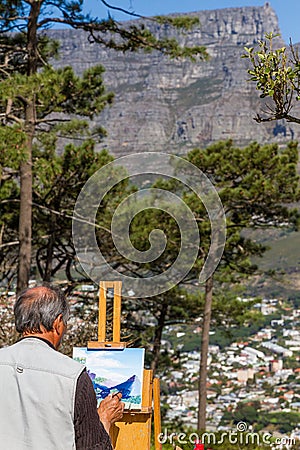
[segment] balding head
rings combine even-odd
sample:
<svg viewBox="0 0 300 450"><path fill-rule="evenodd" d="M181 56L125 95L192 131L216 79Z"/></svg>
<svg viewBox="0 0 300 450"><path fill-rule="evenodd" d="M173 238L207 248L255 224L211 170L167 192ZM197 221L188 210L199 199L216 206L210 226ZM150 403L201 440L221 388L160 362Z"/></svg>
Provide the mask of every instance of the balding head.
<svg viewBox="0 0 300 450"><path fill-rule="evenodd" d="M56 318L61 314L64 323L66 324L69 316L69 306L63 293L59 290L55 288L43 286L25 289L19 296L16 301L14 308L16 330L20 333L41 333L44 331L51 331L53 328L53 324Z"/></svg>

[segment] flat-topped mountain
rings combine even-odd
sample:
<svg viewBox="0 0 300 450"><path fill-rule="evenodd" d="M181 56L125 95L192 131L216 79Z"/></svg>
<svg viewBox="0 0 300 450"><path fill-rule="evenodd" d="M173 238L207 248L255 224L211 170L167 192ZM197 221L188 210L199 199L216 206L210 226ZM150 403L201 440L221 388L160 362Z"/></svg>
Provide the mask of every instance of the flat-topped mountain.
<svg viewBox="0 0 300 450"><path fill-rule="evenodd" d="M282 121L257 124L253 119L257 112L261 112L262 103L254 84L246 81L248 77L247 68L248 60L241 58L245 46L253 46L269 32L279 33L278 18L267 2L263 7L245 7L193 12L188 15L200 17L200 25L190 31L181 34L168 26L160 26L154 23L147 24L156 35L174 37L186 45L205 45L210 56L210 61L193 63L188 60L171 60L157 52L149 53L119 53L89 42L85 33L78 30L51 30L48 34L61 41L61 60L53 62L56 66L71 65L78 74L92 65L101 64L106 68L104 78L107 89L115 92L114 106L107 108L95 121L104 126L109 134L99 148L106 147L116 156L141 151L164 151L183 154L195 147L202 147L216 141L232 138L236 144L242 146L254 140L262 143L269 142L284 143L300 137L300 127L296 124L289 124ZM284 43L278 38L278 43L281 47Z"/></svg>

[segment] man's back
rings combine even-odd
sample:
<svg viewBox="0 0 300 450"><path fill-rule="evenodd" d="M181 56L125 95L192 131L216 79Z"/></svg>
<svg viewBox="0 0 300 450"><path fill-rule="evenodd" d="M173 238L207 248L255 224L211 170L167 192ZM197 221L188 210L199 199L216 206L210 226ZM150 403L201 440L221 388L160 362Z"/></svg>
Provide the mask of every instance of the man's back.
<svg viewBox="0 0 300 450"><path fill-rule="evenodd" d="M51 348L46 342L35 337L28 337L8 348L0 349L0 396L1 400L0 409L0 425L1 447L13 450L23 450L27 449L34 450L64 450L75 449L74 418L74 407L76 386L78 378L84 368L79 364Z"/></svg>

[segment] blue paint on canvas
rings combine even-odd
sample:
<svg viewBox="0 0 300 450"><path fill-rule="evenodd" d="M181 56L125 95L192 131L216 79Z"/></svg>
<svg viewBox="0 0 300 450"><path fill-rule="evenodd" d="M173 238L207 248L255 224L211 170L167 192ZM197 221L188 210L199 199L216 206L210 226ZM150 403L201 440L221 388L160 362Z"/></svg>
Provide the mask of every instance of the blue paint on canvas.
<svg viewBox="0 0 300 450"><path fill-rule="evenodd" d="M86 366L89 375L92 381L97 399L99 404L107 395L122 392L122 401L124 401L126 409L141 409L142 395L142 382L144 362L144 349L125 348L123 351L109 350L89 350L85 347L73 348L73 358Z"/></svg>

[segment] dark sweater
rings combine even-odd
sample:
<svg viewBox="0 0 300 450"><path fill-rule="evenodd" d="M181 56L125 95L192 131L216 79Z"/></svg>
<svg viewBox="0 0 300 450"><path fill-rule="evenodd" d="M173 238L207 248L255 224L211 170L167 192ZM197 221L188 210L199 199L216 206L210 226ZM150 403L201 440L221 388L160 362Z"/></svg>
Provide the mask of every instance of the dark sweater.
<svg viewBox="0 0 300 450"><path fill-rule="evenodd" d="M112 450L110 439L99 418L97 410L97 402L91 379L85 371L78 377L75 399L74 424L75 434L76 450Z"/></svg>

